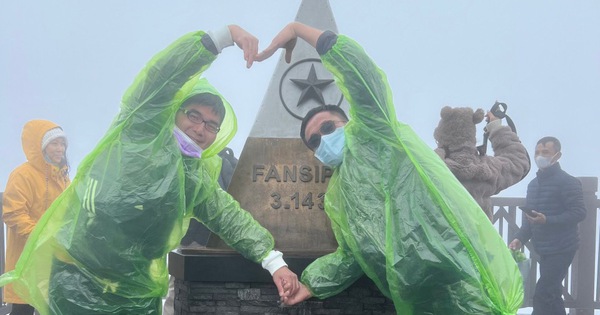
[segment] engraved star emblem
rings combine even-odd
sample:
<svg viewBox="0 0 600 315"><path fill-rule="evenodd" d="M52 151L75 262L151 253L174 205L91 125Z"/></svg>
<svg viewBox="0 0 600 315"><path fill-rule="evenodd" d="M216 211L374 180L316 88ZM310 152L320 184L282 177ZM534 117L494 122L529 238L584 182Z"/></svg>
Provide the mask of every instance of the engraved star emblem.
<svg viewBox="0 0 600 315"><path fill-rule="evenodd" d="M298 107L307 100L312 98L317 100L320 104L325 105L325 101L323 95L323 88L335 81L332 79L318 79L316 73L315 68L313 63L306 79L289 79L301 89L302 91L296 106Z"/></svg>

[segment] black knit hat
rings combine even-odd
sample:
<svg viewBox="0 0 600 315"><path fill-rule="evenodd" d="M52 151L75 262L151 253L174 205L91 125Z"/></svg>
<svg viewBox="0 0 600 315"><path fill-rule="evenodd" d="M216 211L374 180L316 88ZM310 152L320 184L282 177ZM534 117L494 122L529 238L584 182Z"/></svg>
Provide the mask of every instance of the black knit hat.
<svg viewBox="0 0 600 315"><path fill-rule="evenodd" d="M324 111L328 111L337 113L342 116L345 120L349 120L345 112L339 106L335 105L325 105L319 106L311 109L307 113L302 120L300 132L300 138L303 140L304 144L308 146L308 144L305 138L305 129L308 122L312 117L319 113Z"/></svg>

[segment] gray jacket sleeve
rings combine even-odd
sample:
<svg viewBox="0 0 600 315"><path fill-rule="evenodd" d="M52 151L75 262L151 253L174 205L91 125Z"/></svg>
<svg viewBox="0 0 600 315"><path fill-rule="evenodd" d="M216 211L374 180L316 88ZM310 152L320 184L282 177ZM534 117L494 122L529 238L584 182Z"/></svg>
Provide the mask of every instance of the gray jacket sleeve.
<svg viewBox="0 0 600 315"><path fill-rule="evenodd" d="M494 153L494 157L489 160L496 174L495 183L496 193L509 187L519 182L526 176L529 171L531 166L529 156L527 151L517 135L508 126L503 126L499 124L489 124L489 137Z"/></svg>

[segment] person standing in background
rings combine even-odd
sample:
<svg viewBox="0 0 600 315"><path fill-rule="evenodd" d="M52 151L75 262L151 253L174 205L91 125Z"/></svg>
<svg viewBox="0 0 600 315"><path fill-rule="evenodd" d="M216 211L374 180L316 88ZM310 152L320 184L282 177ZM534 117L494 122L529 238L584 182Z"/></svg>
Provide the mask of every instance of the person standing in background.
<svg viewBox="0 0 600 315"><path fill-rule="evenodd" d="M67 142L66 133L56 124L47 120L32 120L25 124L22 134L22 145L27 161L19 166L10 174L3 197L3 220L7 226L6 271L13 270L28 238L38 221L52 203L66 188L70 182L68 175L69 167L66 156ZM11 315L31 315L35 312L31 305L27 304L14 293L12 286L6 285L4 300L12 305Z"/></svg>
<svg viewBox="0 0 600 315"><path fill-rule="evenodd" d="M469 107L460 107L452 108L448 106L443 107L440 113L440 120L434 132L434 137L438 146L435 150L451 171L477 202L489 220L493 222L493 209L490 197L521 181L529 172L531 165L527 151L516 133L509 127L513 121L509 120L509 126L502 125L502 118L494 114L501 115L505 113L494 109L506 104L496 102L492 109L484 117L484 110L480 108L475 110ZM485 117L486 122L484 138L489 136L494 155L479 152L479 148L476 144L476 127ZM482 147L487 148L487 141Z"/></svg>
<svg viewBox="0 0 600 315"><path fill-rule="evenodd" d="M536 177L528 184L525 209L533 209L529 214L525 213L526 219L517 233L514 240L508 245L511 250L519 250L524 244L530 240L536 253L540 256L539 263L539 269L540 277L537 282L533 300L533 315L553 315L566 314L562 292L562 283L567 274L570 265L579 246L579 238L578 223L584 220L586 216L586 210L583 198L582 186L579 180L562 170L558 161L562 155L560 141L554 137L544 137L537 142L535 152L535 162L539 168Z"/></svg>

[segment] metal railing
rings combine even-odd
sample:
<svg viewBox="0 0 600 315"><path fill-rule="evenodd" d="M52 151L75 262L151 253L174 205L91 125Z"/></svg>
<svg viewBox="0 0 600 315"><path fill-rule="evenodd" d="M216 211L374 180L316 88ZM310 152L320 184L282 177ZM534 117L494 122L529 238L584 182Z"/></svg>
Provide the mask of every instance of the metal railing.
<svg viewBox="0 0 600 315"><path fill-rule="evenodd" d="M5 269L5 232L3 220L0 223L0 274L3 274ZM0 315L4 315L9 313L11 311L11 307L5 303L3 294L4 290L0 288ZM0 192L0 219L3 212L2 211L3 194L4 193Z"/></svg>

